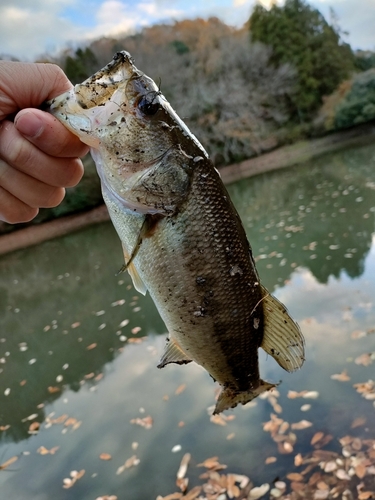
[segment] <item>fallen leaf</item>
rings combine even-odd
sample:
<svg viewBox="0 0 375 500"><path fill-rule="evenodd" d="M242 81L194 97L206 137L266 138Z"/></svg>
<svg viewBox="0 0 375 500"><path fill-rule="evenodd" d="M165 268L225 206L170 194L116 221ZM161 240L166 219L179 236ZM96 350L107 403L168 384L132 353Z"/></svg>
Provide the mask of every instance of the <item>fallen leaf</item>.
<svg viewBox="0 0 375 500"><path fill-rule="evenodd" d="M351 334L351 338L354 339L358 339L366 336L367 335L365 331L364 331L356 330L358 331L353 331Z"/></svg>
<svg viewBox="0 0 375 500"><path fill-rule="evenodd" d="M205 460L205 461L197 465L199 467L204 467L208 469L213 469L217 470L226 468L226 465L223 465L219 463L218 458L219 457L215 456Z"/></svg>
<svg viewBox="0 0 375 500"><path fill-rule="evenodd" d="M67 489L72 487L80 478L82 478L85 473L85 470L80 470L82 471L71 471L70 476L72 477L63 479L63 488Z"/></svg>
<svg viewBox="0 0 375 500"><path fill-rule="evenodd" d="M355 467L355 474L361 479L366 475L367 469L366 467L362 462Z"/></svg>
<svg viewBox="0 0 375 500"><path fill-rule="evenodd" d="M38 431L40 427L40 423L35 421L36 422L32 422L29 427L29 432L30 432L34 433Z"/></svg>
<svg viewBox="0 0 375 500"><path fill-rule="evenodd" d="M188 465L190 461L191 457L190 453L186 453L182 458L179 469L178 468L177 475L177 479L181 479L185 477L187 471Z"/></svg>
<svg viewBox="0 0 375 500"><path fill-rule="evenodd" d="M97 343L93 343L89 345L85 348L88 350L91 350L97 347Z"/></svg>
<svg viewBox="0 0 375 500"><path fill-rule="evenodd" d="M270 489L269 484L266 483L262 485L261 486L252 488L250 491L248 498L252 500L254 499L255 500L260 498L266 494L269 490Z"/></svg>
<svg viewBox="0 0 375 500"><path fill-rule="evenodd" d="M182 384L176 389L175 394L176 395L178 395L182 393L186 388L186 384Z"/></svg>
<svg viewBox="0 0 375 500"><path fill-rule="evenodd" d="M271 457L267 457L265 461L265 464L269 464L274 463L277 461L277 458L273 456L269 456Z"/></svg>
<svg viewBox="0 0 375 500"><path fill-rule="evenodd" d="M328 498L329 496L329 490L319 490L319 489L314 492L313 500L324 500Z"/></svg>
<svg viewBox="0 0 375 500"><path fill-rule="evenodd" d="M133 456L126 460L124 464L117 469L116 474L118 475L122 473L125 470L129 468L137 466L140 462L140 460L135 456L137 455L133 455Z"/></svg>
<svg viewBox="0 0 375 500"><path fill-rule="evenodd" d="M374 498L373 496L374 492L369 491L359 492L358 500L368 500Z"/></svg>
<svg viewBox="0 0 375 500"><path fill-rule="evenodd" d="M197 499L197 498L200 493L202 489L200 486L196 486L186 494L184 495L183 500L193 500Z"/></svg>
<svg viewBox="0 0 375 500"><path fill-rule="evenodd" d="M51 394L56 393L61 391L62 390L58 387L54 386L49 386L48 388L48 392Z"/></svg>
<svg viewBox="0 0 375 500"><path fill-rule="evenodd" d="M306 420L301 420L300 422L294 423L291 424L291 429L296 430L301 430L312 426L313 424L310 422Z"/></svg>
<svg viewBox="0 0 375 500"><path fill-rule="evenodd" d="M356 358L355 361L356 364L359 365L367 366L371 364L373 360L372 357L371 353L364 353Z"/></svg>
<svg viewBox="0 0 375 500"><path fill-rule="evenodd" d="M324 437L324 433L320 431L316 433L315 433L311 440L310 444L313 445L317 443L319 441Z"/></svg>
<svg viewBox="0 0 375 500"><path fill-rule="evenodd" d="M358 418L354 419L351 425L351 428L354 428L359 427L365 425L366 421L367 421L366 418L362 417L356 417Z"/></svg>
<svg viewBox="0 0 375 500"><path fill-rule="evenodd" d="M306 399L317 399L319 396L319 392L317 391L308 391L304 393L302 397Z"/></svg>
<svg viewBox="0 0 375 500"><path fill-rule="evenodd" d="M304 479L304 477L299 473L290 473L285 476L291 481L303 481Z"/></svg>
<svg viewBox="0 0 375 500"><path fill-rule="evenodd" d="M344 469L339 469L336 471L336 475L338 479L343 480L350 480L350 477Z"/></svg>
<svg viewBox="0 0 375 500"><path fill-rule="evenodd" d="M163 497L159 495L156 499L157 500L178 500L182 498L183 494L180 492L175 492L177 493L173 493L164 497Z"/></svg>
<svg viewBox="0 0 375 500"><path fill-rule="evenodd" d="M68 427L69 426L73 426L78 422L76 418L71 417L69 418L65 421L64 426Z"/></svg>
<svg viewBox="0 0 375 500"><path fill-rule="evenodd" d="M110 454L106 453L101 453L99 456L100 459L106 461L107 461L112 459L112 456Z"/></svg>
<svg viewBox="0 0 375 500"><path fill-rule="evenodd" d="M291 489L296 492L302 491L305 487L304 483L300 482L293 481L290 485Z"/></svg>
<svg viewBox="0 0 375 500"><path fill-rule="evenodd" d="M54 455L59 448L59 446L56 446L52 448L49 450L43 446L42 446L37 449L37 453L42 454L40 455L45 455L49 454Z"/></svg>
<svg viewBox="0 0 375 500"><path fill-rule="evenodd" d="M176 485L184 494L187 489L189 480L188 478L187 478L177 478L176 481Z"/></svg>
<svg viewBox="0 0 375 500"><path fill-rule="evenodd" d="M223 416L219 414L214 414L216 415L211 415L210 420L214 424L223 426L227 425L227 423Z"/></svg>
<svg viewBox="0 0 375 500"><path fill-rule="evenodd" d="M350 379L350 378L347 374L347 370L343 370L340 374L335 374L331 375L331 379L343 382L349 381Z"/></svg>
<svg viewBox="0 0 375 500"><path fill-rule="evenodd" d="M143 427L146 429L148 429L152 428L153 422L153 420L151 416L147 416L143 418L138 417L130 420L130 423L142 426Z"/></svg>
<svg viewBox="0 0 375 500"><path fill-rule="evenodd" d="M0 464L0 470L4 470L5 469L18 460L19 457L18 456L14 456L12 457L6 461L4 463Z"/></svg>
<svg viewBox="0 0 375 500"><path fill-rule="evenodd" d="M147 337L140 337L138 338L130 338L128 339L128 343L139 344L143 342Z"/></svg>

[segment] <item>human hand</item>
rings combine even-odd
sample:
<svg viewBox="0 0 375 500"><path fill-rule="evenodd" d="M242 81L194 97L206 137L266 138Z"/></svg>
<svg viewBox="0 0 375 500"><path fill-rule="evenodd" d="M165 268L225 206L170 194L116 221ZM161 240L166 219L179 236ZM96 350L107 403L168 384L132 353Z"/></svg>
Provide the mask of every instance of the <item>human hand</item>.
<svg viewBox="0 0 375 500"><path fill-rule="evenodd" d="M70 89L72 85L59 67L52 64L24 63L0 61L0 219L10 223L26 222L33 219L41 207L48 208L56 206L64 199L65 187L71 187L77 184L83 175L83 167L80 158L88 152L88 147L81 142L50 114L34 108L39 106L45 101L57 96ZM10 119L17 113L13 123Z"/></svg>

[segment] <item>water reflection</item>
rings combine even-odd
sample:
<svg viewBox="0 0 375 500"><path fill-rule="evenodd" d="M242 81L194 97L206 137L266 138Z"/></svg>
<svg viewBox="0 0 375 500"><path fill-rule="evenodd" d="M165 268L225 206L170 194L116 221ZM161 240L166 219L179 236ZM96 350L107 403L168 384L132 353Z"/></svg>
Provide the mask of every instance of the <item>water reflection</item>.
<svg viewBox="0 0 375 500"><path fill-rule="evenodd" d="M231 186L230 191L247 227L249 238L255 254L260 260L258 266L263 282L272 288L275 284L275 273L279 283L284 283L289 277L292 270L299 266L307 267L321 283L327 283L329 276L339 277L342 270L353 278L361 275L364 270L364 260L371 246L371 238L375 225L375 168L374 147L367 147L360 150L351 150L324 157L306 165L298 170L292 169L271 175L260 176Z"/></svg>
<svg viewBox="0 0 375 500"><path fill-rule="evenodd" d="M124 345L124 336L139 337L148 334L165 332L165 328L150 298L146 297L139 306L138 301L139 297L131 286L127 275L115 276L116 266L120 266L122 258L116 234L110 224L104 224L71 237L49 242L36 249L32 248L12 255L0 261L1 284L0 288L1 302L0 381L0 425L12 424L6 434L0 434L0 439L11 439L15 441L29 437L28 430L30 422L21 422L29 415L34 413L38 404L45 402L50 403L61 396L61 389L68 387L75 391L79 390L87 375L93 373L93 378L101 373L104 364L111 361L120 347ZM131 330L142 324L142 330L132 335ZM127 333L123 334L124 320L128 320ZM43 419L44 411L42 407L37 413ZM10 392L4 399L4 391Z"/></svg>
<svg viewBox="0 0 375 500"><path fill-rule="evenodd" d="M120 244L111 224L105 224L1 258L0 263L0 450L0 464L10 456L19 455L14 472L0 472L0 487L4 498L53 499L95 498L105 494L149 499L175 491L175 473L181 455L170 453L176 444L193 455L193 465L217 454L231 471L248 474L257 485L287 473L293 465L294 454L309 449L312 436L318 429L336 436L330 447L337 449L337 438L347 433L355 417L366 417L366 427L355 430L360 436L375 434L372 403L356 393L351 384L369 380L375 364L364 366L353 362L358 356L375 350L372 332L375 322L375 224L375 148L367 147L324 158L313 164L252 179L230 186L230 191L244 221L262 280L286 305L300 323L307 341L307 363L298 374L285 374L271 358L261 357L261 374L264 379L283 382L279 387L283 419L294 423L305 418L313 422L313 427L299 432L295 453L279 457L275 464L264 467L267 456L278 454L275 444L260 428L273 410L267 401L258 400L255 407L238 408L232 413L236 418L225 426L212 425L205 409L214 403L214 384L206 373L196 365L170 366L158 372L156 365L164 344L165 328L150 298L139 296L131 286L128 275L114 276L122 261ZM319 399L310 402L312 407L307 414L301 412L302 401L287 399L289 389L319 391ZM87 474L70 490L62 489L62 482L73 469L85 469ZM137 467L116 476L116 469L135 453L141 461ZM153 416L154 426L148 430L130 423L131 418ZM347 369L351 381L345 384L331 379L331 375ZM55 455L42 456L37 449L60 446ZM103 462L98 458L101 452L111 453L113 461ZM67 425L57 419L64 414L78 425ZM32 422L41 423L40 432L29 433ZM352 332L363 332L358 341L352 339ZM195 468L190 476L194 481L201 471ZM187 385L181 394L175 394L181 384ZM137 344L137 340L147 335L148 339Z"/></svg>

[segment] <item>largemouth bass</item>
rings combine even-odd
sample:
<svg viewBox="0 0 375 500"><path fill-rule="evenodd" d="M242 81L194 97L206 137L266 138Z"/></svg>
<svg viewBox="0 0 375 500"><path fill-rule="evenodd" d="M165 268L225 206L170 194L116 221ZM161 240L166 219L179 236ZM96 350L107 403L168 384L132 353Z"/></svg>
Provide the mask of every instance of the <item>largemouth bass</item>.
<svg viewBox="0 0 375 500"><path fill-rule="evenodd" d="M214 413L246 403L275 385L259 379L258 348L262 346L286 371L294 371L302 366L304 359L304 339L298 326L291 318L283 305L268 293L260 283L249 243L240 219L218 174L203 147L177 115L154 82L135 67L131 55L124 51L117 53L107 66L70 91L50 101L50 112L89 146L101 180L103 197L122 243L125 261L123 270L127 269L137 290L144 294L149 291L169 332L166 348L158 366L161 368L170 363L184 364L194 361L203 367L222 387Z"/></svg>

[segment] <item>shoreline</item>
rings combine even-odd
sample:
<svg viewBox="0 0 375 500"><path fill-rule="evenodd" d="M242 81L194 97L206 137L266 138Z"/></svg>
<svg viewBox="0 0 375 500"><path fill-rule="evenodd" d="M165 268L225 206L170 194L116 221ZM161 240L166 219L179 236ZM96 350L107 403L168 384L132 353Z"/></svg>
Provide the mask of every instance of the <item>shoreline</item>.
<svg viewBox="0 0 375 500"><path fill-rule="evenodd" d="M363 146L375 142L375 123L370 123L315 139L298 142L294 144L281 147L275 150L257 157L246 160L242 162L221 168L220 172L223 182L227 184L249 177L276 170L293 166L299 163L303 163L319 156L347 148ZM23 229L13 231L0 236L0 256L62 236L89 226L110 220L106 206L104 204L85 212L66 216L42 223L29 226Z"/></svg>
<svg viewBox="0 0 375 500"><path fill-rule="evenodd" d="M257 157L246 160L239 163L223 167L220 171L223 181L226 185L241 179L283 168L291 167L297 164L306 162L310 160L326 154L353 147L357 147L364 146L368 144L375 143L375 122L357 126L357 127L330 134L323 137L308 140L300 141L290 145L283 146L268 153L265 153Z"/></svg>

